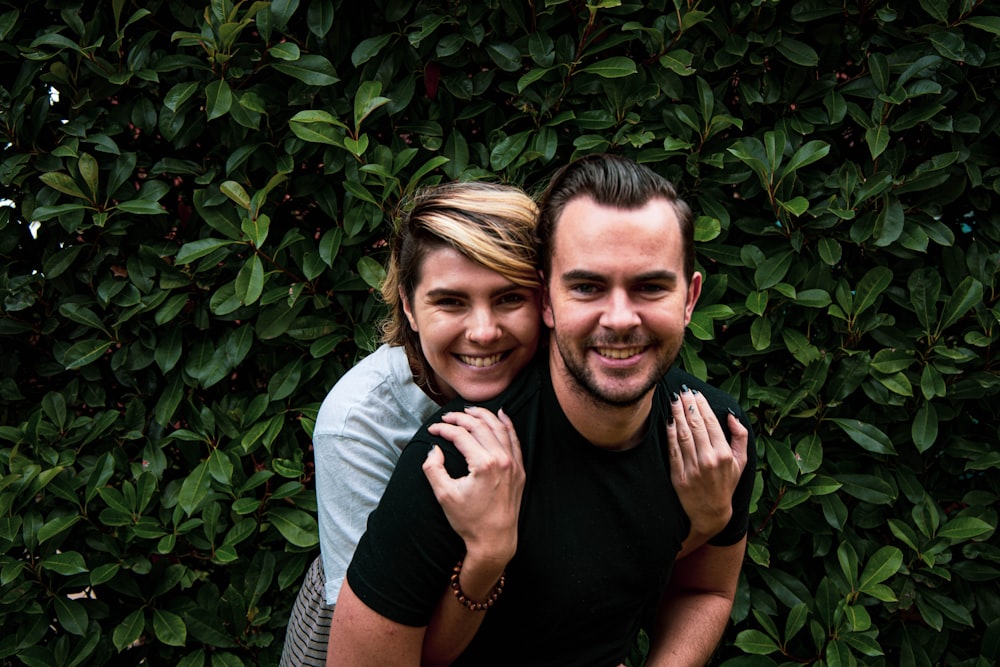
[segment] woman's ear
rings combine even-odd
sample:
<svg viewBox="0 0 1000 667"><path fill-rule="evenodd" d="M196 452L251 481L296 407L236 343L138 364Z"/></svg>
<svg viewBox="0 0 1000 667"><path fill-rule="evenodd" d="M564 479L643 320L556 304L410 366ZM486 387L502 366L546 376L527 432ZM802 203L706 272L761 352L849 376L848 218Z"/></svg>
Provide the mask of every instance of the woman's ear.
<svg viewBox="0 0 1000 667"><path fill-rule="evenodd" d="M409 299L404 290L401 286L398 291L403 309L411 328L414 332L418 332L418 327L412 311L412 307L410 303Z"/></svg>

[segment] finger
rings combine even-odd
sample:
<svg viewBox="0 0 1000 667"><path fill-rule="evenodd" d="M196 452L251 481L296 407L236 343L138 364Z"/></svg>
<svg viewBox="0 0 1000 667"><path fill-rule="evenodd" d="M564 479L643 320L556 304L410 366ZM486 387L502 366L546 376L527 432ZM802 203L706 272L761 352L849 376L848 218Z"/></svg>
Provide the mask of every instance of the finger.
<svg viewBox="0 0 1000 667"><path fill-rule="evenodd" d="M439 422L428 426L428 432L432 435L442 438L451 442L464 457L471 471L486 464L493 456L480 442L480 437L471 432L463 425L444 422Z"/></svg>
<svg viewBox="0 0 1000 667"><path fill-rule="evenodd" d="M436 497L440 502L443 497L446 496L453 481L444 466L444 454L439 446L433 445L430 449L426 458L422 465L425 476L428 480Z"/></svg>
<svg viewBox="0 0 1000 667"><path fill-rule="evenodd" d="M703 435L708 438L707 447L714 449L714 455L730 457L729 444L715 412L702 392L692 392L698 409L698 414L702 424L703 432L696 432L696 436ZM707 450L701 450L708 454L712 454Z"/></svg>
<svg viewBox="0 0 1000 667"><path fill-rule="evenodd" d="M674 392L671 396L671 402L670 407L673 418L672 423L668 425L668 439L673 435L673 444L671 448L678 467L676 472L682 476L686 476L688 470L697 465L698 458L695 443L690 429L687 422L686 414L687 410L680 394Z"/></svg>
<svg viewBox="0 0 1000 667"><path fill-rule="evenodd" d="M728 423L732 439L732 451L741 472L745 469L748 461L748 445L749 437L747 429L734 413L730 412L728 419Z"/></svg>
<svg viewBox="0 0 1000 667"><path fill-rule="evenodd" d="M509 452L511 447L509 430L497 416L487 409L476 406L469 406L462 412L449 413L446 417L448 422L461 426L471 433L483 447L495 455Z"/></svg>

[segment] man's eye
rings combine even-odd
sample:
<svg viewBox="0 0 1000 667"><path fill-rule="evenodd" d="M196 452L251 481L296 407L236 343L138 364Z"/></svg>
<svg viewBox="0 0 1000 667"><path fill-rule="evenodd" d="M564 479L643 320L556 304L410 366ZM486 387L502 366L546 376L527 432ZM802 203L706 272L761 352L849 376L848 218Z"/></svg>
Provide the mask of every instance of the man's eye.
<svg viewBox="0 0 1000 667"><path fill-rule="evenodd" d="M577 294L588 295L596 294L599 290L598 286L590 283L582 283L580 284L572 285L570 289Z"/></svg>
<svg viewBox="0 0 1000 667"><path fill-rule="evenodd" d="M440 298L434 302L436 306L444 308L452 308L461 306L461 301L457 299L453 298Z"/></svg>

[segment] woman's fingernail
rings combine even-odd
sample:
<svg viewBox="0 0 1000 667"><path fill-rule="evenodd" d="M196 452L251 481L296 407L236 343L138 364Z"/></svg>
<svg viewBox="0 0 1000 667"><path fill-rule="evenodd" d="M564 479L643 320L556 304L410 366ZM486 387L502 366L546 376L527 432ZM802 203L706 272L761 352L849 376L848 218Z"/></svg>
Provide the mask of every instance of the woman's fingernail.
<svg viewBox="0 0 1000 667"><path fill-rule="evenodd" d="M674 391L671 395L671 400L672 402L676 402L680 399L679 395L675 392Z"/></svg>
<svg viewBox="0 0 1000 667"><path fill-rule="evenodd" d="M686 384L682 384L681 387L682 394L683 393L685 393L689 391L689 389Z"/></svg>

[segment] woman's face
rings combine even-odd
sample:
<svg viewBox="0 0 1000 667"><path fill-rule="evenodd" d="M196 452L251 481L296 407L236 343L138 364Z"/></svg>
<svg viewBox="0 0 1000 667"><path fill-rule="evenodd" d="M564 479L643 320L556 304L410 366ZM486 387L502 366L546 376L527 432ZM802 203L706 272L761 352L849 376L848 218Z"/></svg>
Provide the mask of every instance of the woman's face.
<svg viewBox="0 0 1000 667"><path fill-rule="evenodd" d="M480 402L494 397L504 390L535 353L540 329L540 311L536 289L518 286L498 273L473 262L452 247L439 247L428 252L423 259L420 282L415 286L412 302L402 293L404 309L411 327L418 335L423 352L433 374L435 386L448 400L459 396L471 402Z"/></svg>

